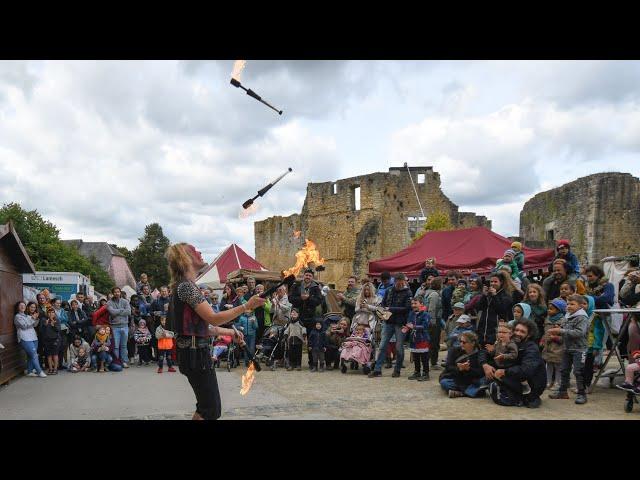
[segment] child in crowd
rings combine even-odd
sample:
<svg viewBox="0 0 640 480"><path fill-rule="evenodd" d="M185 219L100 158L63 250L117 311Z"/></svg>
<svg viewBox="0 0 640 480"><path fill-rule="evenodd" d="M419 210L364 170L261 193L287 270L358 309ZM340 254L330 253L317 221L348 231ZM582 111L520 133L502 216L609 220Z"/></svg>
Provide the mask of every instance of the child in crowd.
<svg viewBox="0 0 640 480"><path fill-rule="evenodd" d="M551 328L548 332L553 338L561 337L565 347L561 371L561 380L560 389L555 393L548 395L552 399L569 399L568 390L572 365L578 391L575 404L587 404L587 398L583 375L587 346L587 337L589 325L588 317L581 305L584 301L582 295L572 295L568 297L567 308L567 313L560 327Z"/></svg>
<svg viewBox="0 0 640 480"><path fill-rule="evenodd" d="M544 331L544 325L547 315L547 306L545 300L545 296L543 288L540 285L532 283L527 288L527 294L524 303L530 306L531 310L530 316L529 318L535 323L538 328L538 337L533 340L537 341L540 339Z"/></svg>
<svg viewBox="0 0 640 480"><path fill-rule="evenodd" d="M504 253L503 257L496 262L496 266L493 272L496 272L501 269L502 266L508 266L510 269L512 280L518 278L519 274L519 270L517 265L514 259L516 252L511 249L507 249Z"/></svg>
<svg viewBox="0 0 640 480"><path fill-rule="evenodd" d="M497 330L497 339L492 348L488 349L489 355L492 356L496 365L500 369L505 369L514 365L518 357L518 348L516 343L512 340L513 328L509 323L500 323ZM522 392L523 395L529 394L531 390L530 386L526 380L521 382Z"/></svg>
<svg viewBox="0 0 640 480"><path fill-rule="evenodd" d="M90 359L88 353L84 347L80 347L78 351L78 356L74 360L71 366L71 370L75 372L85 372L89 370L90 366Z"/></svg>
<svg viewBox="0 0 640 480"><path fill-rule="evenodd" d="M640 373L640 350L636 350L632 352L630 357L631 359L625 369L625 379L624 383L618 386L620 389L638 394L640 394L640 388L635 380L635 376Z"/></svg>
<svg viewBox="0 0 640 480"><path fill-rule="evenodd" d="M312 365L310 369L311 372L318 372L316 371L324 372L325 368L326 337L323 330L323 326L321 321L316 321L314 329L308 334L308 348L311 349L312 355Z"/></svg>
<svg viewBox="0 0 640 480"><path fill-rule="evenodd" d="M512 327L514 326L516 322L522 319L529 319L531 312L531 308L528 304L524 303L517 303L513 308L513 317L515 318L507 323Z"/></svg>
<svg viewBox="0 0 640 480"><path fill-rule="evenodd" d="M48 368L47 374L57 375L58 371L59 353L62 342L61 331L61 327L58 322L56 312L52 307L47 310L47 319L42 331L43 344L44 348L44 352L47 358Z"/></svg>
<svg viewBox="0 0 640 480"><path fill-rule="evenodd" d="M585 360L584 377L585 389L590 387L593 377L594 371L594 367L597 367L596 363L599 355L603 348L603 341L605 330L602 320L598 314L593 314L595 307L595 300L593 296L585 295L586 302L581 305L586 312L590 322L589 327L587 341L587 352Z"/></svg>
<svg viewBox="0 0 640 480"><path fill-rule="evenodd" d="M297 308L291 308L290 321L287 325L284 332L288 346L289 360L289 365L287 368L288 372L295 368L299 372L301 369L302 351L302 347L306 339L306 329L299 321L299 312Z"/></svg>
<svg viewBox="0 0 640 480"><path fill-rule="evenodd" d="M175 332L166 329L166 316L160 316L160 324L156 329L155 335L158 341L158 368L157 373L163 373L163 361L166 356L168 372L176 372L172 362L171 352L173 348L173 340L175 336Z"/></svg>
<svg viewBox="0 0 640 480"><path fill-rule="evenodd" d="M548 310L548 315L544 327L544 334L539 342L543 348L542 357L546 361L547 379L547 388L551 389L556 381L559 381L564 349L561 337L557 336L553 336L548 333L550 329L560 326L566 312L566 302L560 298L556 298L549 303Z"/></svg>
<svg viewBox="0 0 640 480"><path fill-rule="evenodd" d="M340 359L339 350L345 338L349 337L349 322L347 317L342 317L337 323L329 323L325 333L327 345L327 350L325 355L327 364L327 370L339 369L340 365Z"/></svg>
<svg viewBox="0 0 640 480"><path fill-rule="evenodd" d="M514 261L521 273L524 271L524 266L525 256L522 250L522 246L521 242L515 241L511 245L511 249L515 252Z"/></svg>
<svg viewBox="0 0 640 480"><path fill-rule="evenodd" d="M451 297L451 303L454 304L459 302L463 302L465 297L467 293L467 282L463 279L459 279Z"/></svg>
<svg viewBox="0 0 640 480"><path fill-rule="evenodd" d="M415 298L411 302L411 306L412 310L409 315L407 323L403 329L405 333L409 332L410 351L413 358L414 368L414 373L407 378L410 380L424 381L429 380L429 353L431 340L429 335L428 328L430 320L430 316L428 312L422 309L423 303L421 299ZM422 374L421 371L421 363L422 365Z"/></svg>
<svg viewBox="0 0 640 480"><path fill-rule="evenodd" d="M565 282L560 285L559 289L559 293L561 300L562 298L565 302L569 302L568 301L569 296L574 295L576 292L576 287L568 282Z"/></svg>
<svg viewBox="0 0 640 480"><path fill-rule="evenodd" d="M456 322L460 316L464 314L465 306L463 302L458 302L453 304L452 311L453 309L453 314L449 316L446 322L445 326L445 330L446 338L448 338L458 325Z"/></svg>
<svg viewBox="0 0 640 480"><path fill-rule="evenodd" d="M149 365L151 358L151 349L150 344L152 336L144 319L139 319L138 326L135 330L134 335L135 343L137 347L139 359L138 364L139 368L144 361L144 365Z"/></svg>
<svg viewBox="0 0 640 480"><path fill-rule="evenodd" d="M219 361L219 357L228 351L229 346L233 340L232 336L226 335L221 335L216 337L213 343L211 350L212 360L215 366Z"/></svg>
<svg viewBox="0 0 640 480"><path fill-rule="evenodd" d="M471 324L471 318L467 315L463 313L456 321L456 327L447 338L447 345L448 349L459 348L460 344L459 339L461 334L465 332L474 332L474 329Z"/></svg>
<svg viewBox="0 0 640 480"><path fill-rule="evenodd" d="M109 350L111 346L111 340L105 326L100 326L97 331L91 346L92 353L96 358L96 362L97 372L101 373L106 371L105 367L107 366L108 360Z"/></svg>

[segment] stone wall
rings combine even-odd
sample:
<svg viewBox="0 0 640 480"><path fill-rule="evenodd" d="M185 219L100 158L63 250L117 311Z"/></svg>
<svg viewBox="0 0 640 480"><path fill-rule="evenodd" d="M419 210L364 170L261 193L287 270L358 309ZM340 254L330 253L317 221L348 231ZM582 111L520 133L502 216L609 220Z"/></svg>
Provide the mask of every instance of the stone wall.
<svg viewBox="0 0 640 480"><path fill-rule="evenodd" d="M536 195L525 203L520 215L520 236L524 238L528 246L531 241L539 242L547 240L569 239L572 249L581 263L597 263L603 258L610 255L624 255L640 252L640 180L627 173L600 173L581 178L557 188Z"/></svg>
<svg viewBox="0 0 640 480"><path fill-rule="evenodd" d="M273 217L255 223L255 243L256 259L271 270L281 270L291 267L295 262L295 253L303 245L305 237L313 240L317 245L321 255L325 260L326 271L320 273L320 278L323 282L335 284L339 288L344 288L349 275L363 276L367 273L369 261L393 254L409 245L411 241L408 226L408 217L418 217L422 216L406 167L393 167L386 173L376 173L329 182L308 184L306 198L300 215L296 214L288 217ZM439 211L446 212L454 226L461 228L480 225L491 228L491 221L468 212L458 212L458 207L449 200L441 190L439 174L430 167L409 167L416 189L426 216ZM360 187L360 210L355 210L355 190ZM298 230L302 232L299 239L294 238L293 232Z"/></svg>

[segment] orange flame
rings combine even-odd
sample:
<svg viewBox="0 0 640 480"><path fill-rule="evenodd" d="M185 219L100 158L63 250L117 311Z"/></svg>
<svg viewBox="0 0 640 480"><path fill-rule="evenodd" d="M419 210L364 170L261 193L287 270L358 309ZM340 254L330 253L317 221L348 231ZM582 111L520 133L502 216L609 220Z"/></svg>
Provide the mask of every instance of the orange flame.
<svg viewBox="0 0 640 480"><path fill-rule="evenodd" d="M238 218L243 219L247 218L257 212L258 208L258 203L257 205L255 202L246 209L242 208L241 209Z"/></svg>
<svg viewBox="0 0 640 480"><path fill-rule="evenodd" d="M246 65L246 60L236 60L233 67L232 78L233 78L239 81L241 80L241 74Z"/></svg>
<svg viewBox="0 0 640 480"><path fill-rule="evenodd" d="M294 231L293 235L296 239L300 238L301 232L302 231Z"/></svg>
<svg viewBox="0 0 640 480"><path fill-rule="evenodd" d="M324 264L325 260L321 258L319 252L315 243L309 239L305 239L305 244L303 248L296 253L296 265L282 273L285 277L292 274L297 275L303 268L308 267L310 263L314 263L316 266Z"/></svg>
<svg viewBox="0 0 640 480"><path fill-rule="evenodd" d="M239 393L244 396L249 392L254 381L255 370L254 363L251 361L246 373L242 377L242 387Z"/></svg>

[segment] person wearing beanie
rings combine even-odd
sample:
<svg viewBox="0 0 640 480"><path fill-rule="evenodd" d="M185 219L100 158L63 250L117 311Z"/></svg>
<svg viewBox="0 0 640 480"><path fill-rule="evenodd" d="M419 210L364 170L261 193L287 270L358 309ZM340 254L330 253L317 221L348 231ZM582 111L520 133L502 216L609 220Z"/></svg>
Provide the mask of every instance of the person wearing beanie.
<svg viewBox="0 0 640 480"><path fill-rule="evenodd" d="M453 311L452 315L450 315L445 324L445 330L446 338L450 338L449 337L456 327L458 327L457 321L465 312L465 306L463 302L458 302L452 305ZM449 344L448 340L446 344Z"/></svg>
<svg viewBox="0 0 640 480"><path fill-rule="evenodd" d="M515 252L514 260L520 271L523 272L524 268L525 256L522 250L522 243L518 241L514 241L511 245L511 249Z"/></svg>
<svg viewBox="0 0 640 480"><path fill-rule="evenodd" d="M543 347L542 356L546 363L547 377L547 388L551 389L556 381L560 382L560 371L564 349L561 337L553 337L547 333L550 329L559 326L563 319L566 311L566 302L559 298L557 298L548 303L548 315L544 325L544 334L539 343Z"/></svg>
<svg viewBox="0 0 640 480"><path fill-rule="evenodd" d="M549 271L553 271L553 264L555 260L562 259L567 262L567 273L570 279L575 280L580 276L580 265L575 254L570 251L570 244L568 240L562 239L557 242L556 251L557 253L554 259L549 266Z"/></svg>
<svg viewBox="0 0 640 480"><path fill-rule="evenodd" d="M494 273L498 271L504 265L509 266L511 270L510 274L512 279L516 280L519 276L520 271L514 259L516 255L515 251L511 249L507 249L504 253L503 257L496 262L496 266L493 271Z"/></svg>

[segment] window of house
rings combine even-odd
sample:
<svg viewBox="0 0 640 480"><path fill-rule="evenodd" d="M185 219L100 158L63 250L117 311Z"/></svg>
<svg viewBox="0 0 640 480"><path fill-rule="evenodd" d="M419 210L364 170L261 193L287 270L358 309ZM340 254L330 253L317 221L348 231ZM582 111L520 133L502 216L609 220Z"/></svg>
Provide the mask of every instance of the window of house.
<svg viewBox="0 0 640 480"><path fill-rule="evenodd" d="M357 212L361 209L361 202L360 195L361 189L359 186L354 188L354 207Z"/></svg>
<svg viewBox="0 0 640 480"><path fill-rule="evenodd" d="M425 182L425 174L418 174L417 177L418 180L417 181L418 184L424 184Z"/></svg>

